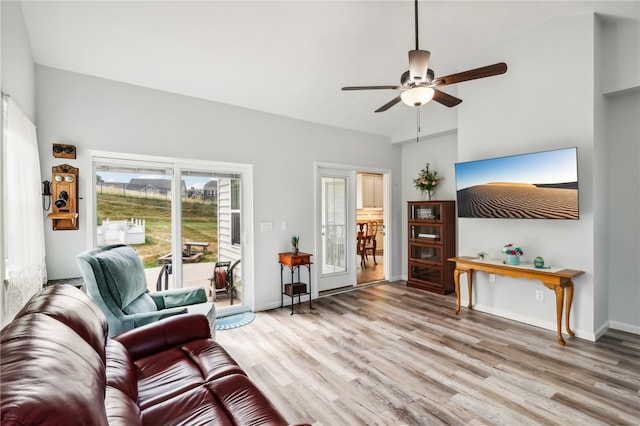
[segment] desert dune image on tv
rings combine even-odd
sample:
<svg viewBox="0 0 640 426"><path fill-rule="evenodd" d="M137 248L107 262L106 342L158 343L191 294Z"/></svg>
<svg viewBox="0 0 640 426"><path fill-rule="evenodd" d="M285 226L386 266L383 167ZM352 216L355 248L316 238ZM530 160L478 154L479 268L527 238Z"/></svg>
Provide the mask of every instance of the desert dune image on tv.
<svg viewBox="0 0 640 426"><path fill-rule="evenodd" d="M458 213L458 217L475 218L553 219L579 219L577 160L577 147L460 163L455 163Z"/></svg>

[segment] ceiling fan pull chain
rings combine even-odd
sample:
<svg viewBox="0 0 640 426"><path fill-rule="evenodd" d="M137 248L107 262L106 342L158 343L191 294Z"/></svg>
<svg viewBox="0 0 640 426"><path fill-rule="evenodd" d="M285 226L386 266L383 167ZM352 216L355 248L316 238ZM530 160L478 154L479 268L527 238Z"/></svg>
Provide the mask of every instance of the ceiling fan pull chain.
<svg viewBox="0 0 640 426"><path fill-rule="evenodd" d="M421 108L419 107L416 108L417 112L417 129L416 142L419 142L419 135L421 130L420 117L420 112Z"/></svg>

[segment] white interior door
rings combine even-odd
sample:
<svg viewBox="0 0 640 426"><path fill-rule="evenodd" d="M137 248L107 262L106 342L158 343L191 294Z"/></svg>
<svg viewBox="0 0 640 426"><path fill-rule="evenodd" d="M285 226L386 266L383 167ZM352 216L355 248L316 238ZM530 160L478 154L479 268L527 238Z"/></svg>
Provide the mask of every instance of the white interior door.
<svg viewBox="0 0 640 426"><path fill-rule="evenodd" d="M317 237L317 253L316 260L319 273L318 282L318 290L322 291L355 285L356 277L354 254L356 249L355 238L355 171L325 168L319 168L317 176Z"/></svg>

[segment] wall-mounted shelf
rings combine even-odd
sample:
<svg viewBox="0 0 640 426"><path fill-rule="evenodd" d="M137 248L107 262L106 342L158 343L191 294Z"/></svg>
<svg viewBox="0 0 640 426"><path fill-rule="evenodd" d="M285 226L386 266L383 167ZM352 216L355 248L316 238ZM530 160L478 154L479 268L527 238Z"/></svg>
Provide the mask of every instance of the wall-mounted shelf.
<svg viewBox="0 0 640 426"><path fill-rule="evenodd" d="M70 212L56 212L50 213L47 217L52 220L54 230L59 230L78 229L76 224L78 216L78 213Z"/></svg>

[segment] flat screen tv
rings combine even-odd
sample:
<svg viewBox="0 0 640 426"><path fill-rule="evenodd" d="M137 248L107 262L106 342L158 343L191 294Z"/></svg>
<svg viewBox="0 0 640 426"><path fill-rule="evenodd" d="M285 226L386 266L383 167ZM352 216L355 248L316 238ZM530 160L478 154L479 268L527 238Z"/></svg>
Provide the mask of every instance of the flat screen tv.
<svg viewBox="0 0 640 426"><path fill-rule="evenodd" d="M579 219L577 159L577 147L459 163L455 164L458 218L505 218L528 219Z"/></svg>

